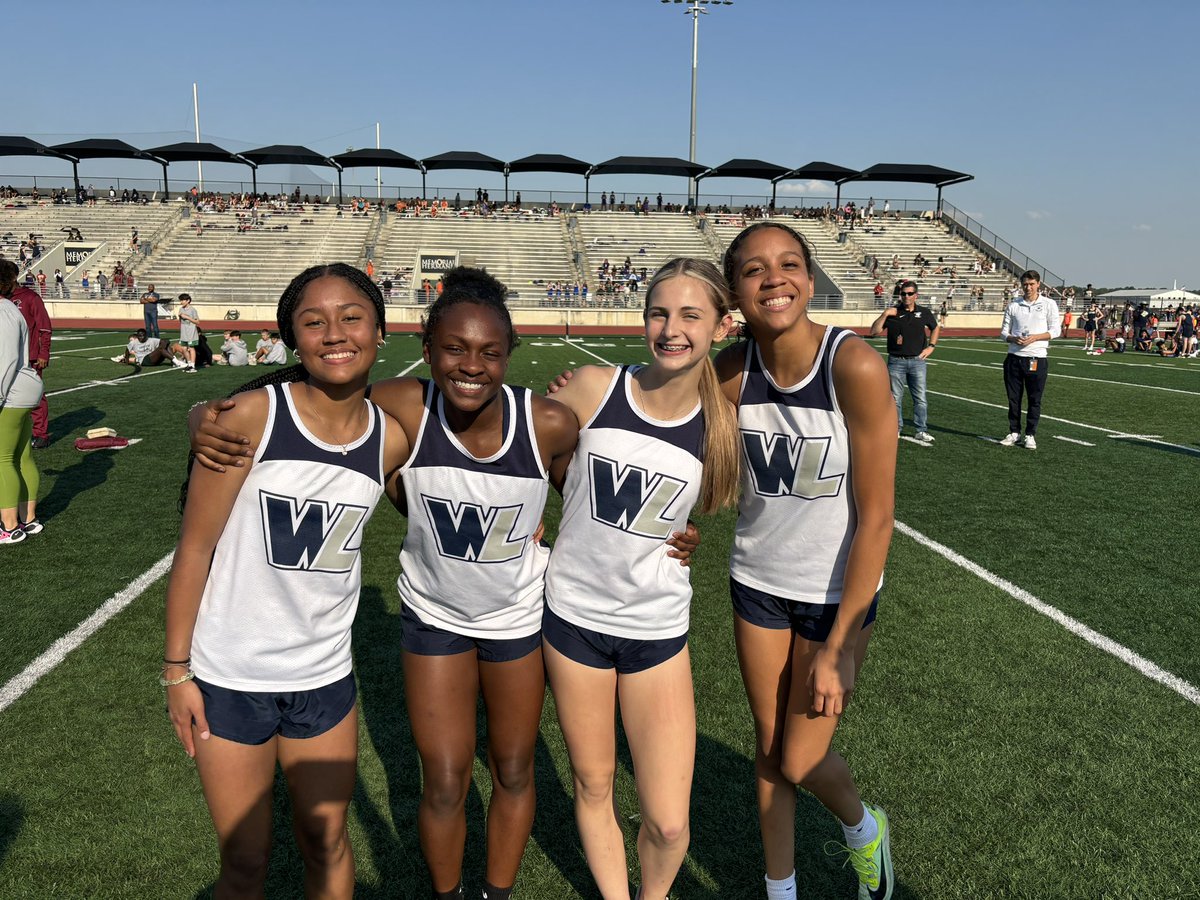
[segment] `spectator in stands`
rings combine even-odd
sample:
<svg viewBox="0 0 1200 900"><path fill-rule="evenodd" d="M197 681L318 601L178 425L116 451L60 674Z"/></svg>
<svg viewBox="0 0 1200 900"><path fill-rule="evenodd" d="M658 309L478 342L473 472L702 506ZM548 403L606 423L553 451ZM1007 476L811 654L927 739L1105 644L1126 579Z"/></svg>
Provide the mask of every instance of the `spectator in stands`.
<svg viewBox="0 0 1200 900"><path fill-rule="evenodd" d="M158 322L158 306L160 298L152 282L145 293L141 295L140 301L143 307L144 325L147 334L154 337L161 337Z"/></svg>
<svg viewBox="0 0 1200 900"><path fill-rule="evenodd" d="M1009 345L1004 367L1004 380L1008 401L1009 433L999 442L1004 446L1012 446L1021 442L1021 411L1023 394L1029 395L1023 444L1027 449L1036 450L1035 438L1048 371L1048 350L1050 341L1059 336L1061 319L1057 305L1051 296L1040 294L1040 273L1030 269L1021 275L1023 299L1009 303L1004 313L1000 336Z"/></svg>
<svg viewBox="0 0 1200 900"><path fill-rule="evenodd" d="M97 274L97 284L99 292L99 295L102 299L107 298L108 292L108 278L102 270Z"/></svg>
<svg viewBox="0 0 1200 900"><path fill-rule="evenodd" d="M43 393L42 380L29 362L31 342L29 328L24 317L11 300L17 288L18 266L9 260L0 260L0 546L17 543L43 530L35 515L40 476L33 458L31 441L32 425L31 410L38 405Z"/></svg>
<svg viewBox="0 0 1200 900"><path fill-rule="evenodd" d="M177 296L180 305L178 313L180 332L179 344L183 347L186 365L184 372L194 374L197 370L197 349L200 344L199 316L192 304L192 298L190 294L184 293Z"/></svg>
<svg viewBox="0 0 1200 900"><path fill-rule="evenodd" d="M871 326L870 336L878 337L886 332L887 338L888 368L892 395L897 408L899 434L903 431L903 399L906 386L912 398L915 438L924 443L931 443L934 439L927 429L926 361L936 346L940 331L940 326L932 310L918 304L918 285L911 280L902 283L901 302L884 310Z"/></svg>
<svg viewBox="0 0 1200 900"><path fill-rule="evenodd" d="M255 363L263 362L265 358L270 352L274 344L271 338L272 332L268 329L263 328L260 334L260 339L257 341L255 351Z"/></svg>
<svg viewBox="0 0 1200 900"><path fill-rule="evenodd" d="M64 297L64 277L60 269L56 268L54 272L54 277L56 292L57 295L60 299Z"/></svg>
<svg viewBox="0 0 1200 900"><path fill-rule="evenodd" d="M883 305L884 289L881 282L877 281L873 289L873 293L877 309Z"/></svg>
<svg viewBox="0 0 1200 900"><path fill-rule="evenodd" d="M279 332L271 330L270 334L271 346L262 361L262 365L283 365L287 363L287 348L280 338Z"/></svg>
<svg viewBox="0 0 1200 900"><path fill-rule="evenodd" d="M224 341L221 348L221 356L217 359L218 363L235 367L245 366L249 365L249 355L247 346L242 338L240 330L226 330L224 336Z"/></svg>
<svg viewBox="0 0 1200 900"><path fill-rule="evenodd" d="M47 279L43 270L39 269L37 274L36 281L37 281L39 294L44 297Z"/></svg>
<svg viewBox="0 0 1200 900"><path fill-rule="evenodd" d="M84 270L81 279L81 288L85 297L90 295L90 282L88 270Z"/></svg>

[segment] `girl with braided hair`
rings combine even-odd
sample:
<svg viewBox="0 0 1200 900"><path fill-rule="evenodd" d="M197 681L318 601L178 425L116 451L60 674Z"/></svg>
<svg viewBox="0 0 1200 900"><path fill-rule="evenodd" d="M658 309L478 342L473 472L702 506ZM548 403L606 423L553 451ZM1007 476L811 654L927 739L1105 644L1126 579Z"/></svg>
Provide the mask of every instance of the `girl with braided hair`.
<svg viewBox="0 0 1200 900"><path fill-rule="evenodd" d="M476 740L476 705L481 692L487 712L487 755L493 783L487 817L486 898L504 900L510 896L532 827L535 805L534 754L544 695L541 631L543 581L549 551L536 540L551 474L560 485L579 433L575 417L565 406L503 383L516 338L501 282L481 270L462 267L450 271L422 326L423 355L433 378L398 377L371 386L371 402L398 420L412 453L388 484L389 497L410 519L400 556L405 691L412 730L422 764L423 790L418 813L418 830L435 897L460 898L466 830L465 803L471 782ZM194 445L202 464L239 468L246 453L244 429L198 410L193 418ZM231 400L209 407L230 409Z"/></svg>
<svg viewBox="0 0 1200 900"><path fill-rule="evenodd" d="M195 466L189 487L205 501L186 504L167 594L165 649L162 676L171 721L187 755L194 757L219 841L221 863L218 896L261 896L266 877L272 828L272 791L276 763L287 778L308 896L351 898L354 887L354 863L345 827L355 778L357 747L356 691L350 652L350 631L359 599L361 535L388 478L409 456L409 440L397 422L366 400L367 381L384 331L384 305L377 289L351 267L339 264L309 268L289 283L278 304L278 325L301 363L258 380L223 417L225 425L248 437L249 463L223 475ZM248 580L259 587L251 597L239 588Z"/></svg>

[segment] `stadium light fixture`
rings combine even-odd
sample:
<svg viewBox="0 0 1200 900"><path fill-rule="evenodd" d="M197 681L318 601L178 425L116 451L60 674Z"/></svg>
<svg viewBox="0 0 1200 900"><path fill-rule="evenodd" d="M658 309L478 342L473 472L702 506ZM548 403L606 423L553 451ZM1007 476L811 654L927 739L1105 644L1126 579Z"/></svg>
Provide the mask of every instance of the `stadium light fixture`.
<svg viewBox="0 0 1200 900"><path fill-rule="evenodd" d="M691 70L691 103L689 153L689 161L696 162L697 98L698 42L698 22L700 14L708 14L708 7L731 6L735 0L659 0L664 4L686 4L685 13L693 17L692 61ZM689 203L695 203L697 187L696 178L689 178Z"/></svg>

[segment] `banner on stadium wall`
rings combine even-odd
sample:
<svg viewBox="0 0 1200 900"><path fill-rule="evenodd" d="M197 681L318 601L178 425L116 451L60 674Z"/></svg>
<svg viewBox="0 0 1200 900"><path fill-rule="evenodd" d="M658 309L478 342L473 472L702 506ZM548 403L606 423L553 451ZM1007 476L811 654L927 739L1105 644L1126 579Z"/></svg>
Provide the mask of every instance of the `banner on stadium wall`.
<svg viewBox="0 0 1200 900"><path fill-rule="evenodd" d="M65 244L64 248L65 256L65 264L67 268L75 267L79 265L98 249L99 244L87 244L74 242Z"/></svg>
<svg viewBox="0 0 1200 900"><path fill-rule="evenodd" d="M429 251L423 250L419 252L418 263L419 277L428 277L437 278L459 265L459 253L455 251Z"/></svg>

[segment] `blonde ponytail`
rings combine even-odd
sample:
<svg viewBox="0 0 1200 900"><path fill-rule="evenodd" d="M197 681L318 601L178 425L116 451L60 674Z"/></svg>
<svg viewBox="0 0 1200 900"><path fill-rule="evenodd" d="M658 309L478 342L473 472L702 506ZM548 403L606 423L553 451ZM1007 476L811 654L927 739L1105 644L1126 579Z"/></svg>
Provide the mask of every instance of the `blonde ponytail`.
<svg viewBox="0 0 1200 900"><path fill-rule="evenodd" d="M735 505L738 499L740 476L740 462L739 433L735 410L724 395L712 359L708 358L703 361L699 389L705 424L702 479L698 505L701 513L710 514L722 508Z"/></svg>

